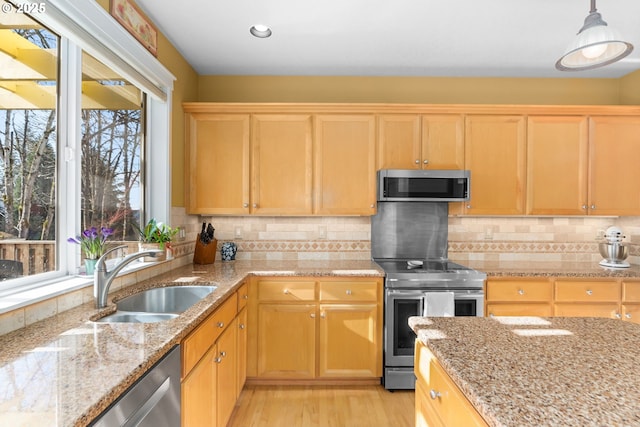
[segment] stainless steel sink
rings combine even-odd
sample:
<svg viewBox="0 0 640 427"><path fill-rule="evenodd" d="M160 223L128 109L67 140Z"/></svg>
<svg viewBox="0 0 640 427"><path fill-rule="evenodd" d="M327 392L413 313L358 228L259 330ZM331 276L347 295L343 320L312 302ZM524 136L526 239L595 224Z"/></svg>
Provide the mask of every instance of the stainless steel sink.
<svg viewBox="0 0 640 427"><path fill-rule="evenodd" d="M182 313L215 290L217 286L172 286L149 289L130 296L116 302L117 307L119 311L143 312L158 313Z"/></svg>
<svg viewBox="0 0 640 427"><path fill-rule="evenodd" d="M103 323L153 323L167 320L178 317L178 314L168 313L155 313L133 312L117 312L115 313L96 320L96 322Z"/></svg>
<svg viewBox="0 0 640 427"><path fill-rule="evenodd" d="M111 322L142 323L152 323L171 319L176 317L214 291L217 286L170 286L145 290L125 298L116 302L117 312L95 321L105 323Z"/></svg>

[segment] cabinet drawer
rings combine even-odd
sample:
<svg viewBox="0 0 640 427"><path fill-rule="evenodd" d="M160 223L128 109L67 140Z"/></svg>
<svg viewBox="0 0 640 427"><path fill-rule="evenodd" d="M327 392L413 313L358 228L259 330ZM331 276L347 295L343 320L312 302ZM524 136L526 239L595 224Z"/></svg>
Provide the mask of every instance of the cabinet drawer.
<svg viewBox="0 0 640 427"><path fill-rule="evenodd" d="M626 281L622 283L623 289L623 302L640 302L640 282L635 282L631 281L631 282Z"/></svg>
<svg viewBox="0 0 640 427"><path fill-rule="evenodd" d="M487 302L550 302L552 298L552 285L550 281L546 280L534 280L494 281L490 280L487 283L486 296Z"/></svg>
<svg viewBox="0 0 640 427"><path fill-rule="evenodd" d="M237 292L238 298L238 306L237 311L239 312L247 305L248 299L248 283L243 283Z"/></svg>
<svg viewBox="0 0 640 427"><path fill-rule="evenodd" d="M613 281L567 281L557 280L555 290L555 302L619 302L620 298L620 288L618 283Z"/></svg>
<svg viewBox="0 0 640 427"><path fill-rule="evenodd" d="M618 303L597 303L593 304L587 303L560 303L555 304L554 315L558 317L591 317L614 318L620 318L619 307Z"/></svg>
<svg viewBox="0 0 640 427"><path fill-rule="evenodd" d="M258 281L258 297L260 301L311 301L315 300L315 282L309 281Z"/></svg>
<svg viewBox="0 0 640 427"><path fill-rule="evenodd" d="M364 281L360 282L348 281L332 281L330 282L320 282L319 287L319 297L321 301L339 301L343 302L354 301L367 301L376 302L378 298L378 290L381 285L378 281Z"/></svg>
<svg viewBox="0 0 640 427"><path fill-rule="evenodd" d="M210 346L214 344L216 340L237 314L237 293L234 293L217 309L210 315L192 332L182 341L182 356L183 364L182 377L184 378L208 350Z"/></svg>

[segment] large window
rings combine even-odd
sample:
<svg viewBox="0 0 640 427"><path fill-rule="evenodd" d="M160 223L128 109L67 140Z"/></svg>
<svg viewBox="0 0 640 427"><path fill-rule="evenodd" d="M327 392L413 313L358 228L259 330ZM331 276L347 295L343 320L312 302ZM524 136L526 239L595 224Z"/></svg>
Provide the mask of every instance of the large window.
<svg viewBox="0 0 640 427"><path fill-rule="evenodd" d="M66 241L89 227L106 227L114 229L113 242L136 240L136 225L152 216L163 222L169 222L168 146L171 90L174 77L95 1L62 0L33 2L29 0L0 0L0 161L0 296L19 290L41 285L83 272L82 254L78 246ZM155 148L151 151L146 142L152 133Z"/></svg>
<svg viewBox="0 0 640 427"><path fill-rule="evenodd" d="M81 137L82 145L81 220L83 229L94 227L108 227L114 230L112 241L136 241L136 226L140 224L143 196L141 160L144 147L143 95L141 90L126 81L117 73L90 55L83 52L82 61L82 90Z"/></svg>
<svg viewBox="0 0 640 427"><path fill-rule="evenodd" d="M18 14L19 19L11 25L0 26L0 194L0 281L50 271L56 269L56 248L57 152L58 53L59 37L27 16Z"/></svg>

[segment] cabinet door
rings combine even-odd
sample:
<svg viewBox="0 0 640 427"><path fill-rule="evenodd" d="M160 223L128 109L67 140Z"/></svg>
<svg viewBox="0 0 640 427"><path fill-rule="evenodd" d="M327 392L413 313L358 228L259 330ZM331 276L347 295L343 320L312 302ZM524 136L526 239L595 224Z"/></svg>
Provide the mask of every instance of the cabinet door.
<svg viewBox="0 0 640 427"><path fill-rule="evenodd" d="M640 215L640 166L640 117L590 117L589 188L589 204L590 214L599 215Z"/></svg>
<svg viewBox="0 0 640 427"><path fill-rule="evenodd" d="M527 214L540 215L587 215L587 186L588 130L586 117L538 116L528 117L527 137Z"/></svg>
<svg viewBox="0 0 640 427"><path fill-rule="evenodd" d="M421 161L423 169L464 169L464 121L462 115L424 115L422 119L422 154Z"/></svg>
<svg viewBox="0 0 640 427"><path fill-rule="evenodd" d="M237 340L238 344L237 349L237 396L239 396L245 384L247 375L247 314L248 310L245 308L239 313L237 322L238 332Z"/></svg>
<svg viewBox="0 0 640 427"><path fill-rule="evenodd" d="M323 215L373 215L375 211L375 180L376 176L375 159L375 117L371 115L317 115L316 119L315 134L315 184L314 188L315 200L314 212Z"/></svg>
<svg viewBox="0 0 640 427"><path fill-rule="evenodd" d="M252 120L251 151L252 190L251 195L251 212L256 214L275 215L285 214L298 215L310 215L312 211L312 123L310 115L253 115Z"/></svg>
<svg viewBox="0 0 640 427"><path fill-rule="evenodd" d="M249 115L233 115L202 113L188 114L186 154L187 163L186 168L188 189L185 190L187 214L249 214Z"/></svg>
<svg viewBox="0 0 640 427"><path fill-rule="evenodd" d="M181 387L181 411L182 427L188 427L216 426L216 365L215 360L217 356L217 348L214 344L208 351L190 373L183 381Z"/></svg>
<svg viewBox="0 0 640 427"><path fill-rule="evenodd" d="M229 325L222 334L218 340L217 345L218 354L216 359L217 365L216 398L217 396L217 426L222 427L226 426L235 405L237 397L237 317Z"/></svg>
<svg viewBox="0 0 640 427"><path fill-rule="evenodd" d="M422 164L421 151L421 124L419 115L383 115L378 117L378 169L420 169Z"/></svg>
<svg viewBox="0 0 640 427"><path fill-rule="evenodd" d="M629 322L636 323L640 323L640 304L622 304L622 319Z"/></svg>
<svg viewBox="0 0 640 427"><path fill-rule="evenodd" d="M320 309L319 371L319 377L381 377L382 361L381 321L378 317L378 304L354 304L350 305L332 304L321 304Z"/></svg>
<svg viewBox="0 0 640 427"><path fill-rule="evenodd" d="M465 167L471 171L471 181L470 200L467 204L465 212L469 214L494 214L511 215L524 213L525 163L525 119L521 116L468 116L465 125Z"/></svg>
<svg viewBox="0 0 640 427"><path fill-rule="evenodd" d="M305 378L310 379L315 377L316 329L316 304L258 304L258 377L279 378Z"/></svg>

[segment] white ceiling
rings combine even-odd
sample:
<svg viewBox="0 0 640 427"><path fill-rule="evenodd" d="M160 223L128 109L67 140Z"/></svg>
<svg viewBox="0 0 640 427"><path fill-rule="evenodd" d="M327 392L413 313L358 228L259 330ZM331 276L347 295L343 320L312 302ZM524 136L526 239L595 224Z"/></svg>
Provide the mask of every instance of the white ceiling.
<svg viewBox="0 0 640 427"><path fill-rule="evenodd" d="M582 25L591 7L588 0L235 0L136 0L139 5L200 75L301 75L519 77L620 77L640 68L640 0L599 0L596 5L604 20L636 47L631 55L617 63L593 71L561 72L553 67ZM273 29L273 35L266 40L250 36L249 28L255 24L267 24Z"/></svg>

